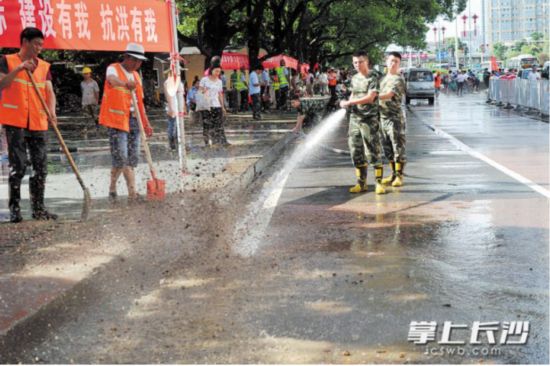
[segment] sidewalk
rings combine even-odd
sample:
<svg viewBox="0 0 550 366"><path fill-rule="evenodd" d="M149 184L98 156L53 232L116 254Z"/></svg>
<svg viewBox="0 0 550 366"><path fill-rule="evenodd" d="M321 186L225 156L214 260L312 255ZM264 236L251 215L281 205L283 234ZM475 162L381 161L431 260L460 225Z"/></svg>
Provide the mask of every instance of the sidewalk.
<svg viewBox="0 0 550 366"><path fill-rule="evenodd" d="M159 111L152 111L150 118L156 133L149 142L153 159L159 178L166 180L166 189L167 193L185 190L212 188L226 185L233 175L241 171L260 157L293 127L296 118L291 114L274 114L266 115L263 121L252 121L251 114L230 115L226 127L226 134L232 146L225 149L205 148L202 137L202 126L190 124L189 118L185 118L187 157L187 172L180 180L180 165L177 151L171 151L168 147L165 116ZM79 117L61 116L61 130L68 146L73 150L73 157L90 192L93 199L93 208L91 216L109 209L107 201L111 161L106 130L101 127L98 134L93 127L87 139L83 139L85 122ZM60 213L61 219L79 219L83 193L64 155L59 152L49 152L48 173L46 193L46 204L53 212ZM0 223L9 221L7 176L9 172L7 160L1 160L0 165ZM140 158L140 163L136 170L136 178L138 193L146 195L146 181L151 178L143 153ZM28 186L29 168L23 182L21 208L25 219L30 219L30 208ZM126 196L125 181L121 178L118 185L119 196ZM50 150L60 150L53 133L49 140Z"/></svg>
<svg viewBox="0 0 550 366"><path fill-rule="evenodd" d="M50 163L46 194L46 205L61 216L58 222L38 222L30 219L28 192L28 174L23 184L22 210L25 221L16 225L6 223L9 218L7 203L7 162L2 162L0 186L0 223L0 263L0 362L2 362L2 347L8 347L31 322L44 316L48 311L57 309L78 290L78 286L102 267L115 263L133 244L114 236L105 239L113 225L138 224L145 213L157 212L161 216L174 207L193 205L201 209L201 199L222 199L243 190L275 160L295 137L290 131L296 121L293 114L267 115L264 121L253 121L247 116L232 116L226 130L231 146L227 148L204 148L200 126L187 126L187 172L182 176L180 172L177 152L170 151L161 130L157 127L157 135L151 142L152 155L160 178L166 180L167 197L164 203L151 202L130 206L125 202L126 188L122 177L119 183L119 204L113 205L107 201L110 164L110 153L103 145L108 142L100 138L94 140L95 150L78 152L74 156L84 181L90 189L93 201L90 219L84 223L78 222L82 206L82 191L64 157L58 153L49 153ZM146 182L149 178L148 168L142 155L136 174L139 194L146 195ZM76 145L90 145L90 140L85 141L69 138L69 143Z"/></svg>

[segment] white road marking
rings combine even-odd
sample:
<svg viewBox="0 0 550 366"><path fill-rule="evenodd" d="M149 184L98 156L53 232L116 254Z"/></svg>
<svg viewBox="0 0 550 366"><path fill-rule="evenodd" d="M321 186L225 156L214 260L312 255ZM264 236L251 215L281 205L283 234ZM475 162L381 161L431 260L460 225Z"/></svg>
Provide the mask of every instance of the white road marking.
<svg viewBox="0 0 550 366"><path fill-rule="evenodd" d="M550 199L550 191L535 183L529 179L502 165L482 154L476 151L453 136L433 125L425 124L428 127L434 131L438 135L446 138L458 148L463 151L497 169L514 179L527 186L536 192Z"/></svg>

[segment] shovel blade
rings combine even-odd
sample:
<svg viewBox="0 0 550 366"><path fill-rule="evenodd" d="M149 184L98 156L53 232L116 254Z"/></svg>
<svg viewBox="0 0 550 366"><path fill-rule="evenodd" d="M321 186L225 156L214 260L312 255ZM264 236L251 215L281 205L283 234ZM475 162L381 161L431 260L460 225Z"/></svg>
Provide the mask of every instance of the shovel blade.
<svg viewBox="0 0 550 366"><path fill-rule="evenodd" d="M165 180L157 179L153 179L148 181L147 182L147 199L151 201L157 201L164 200L165 196Z"/></svg>

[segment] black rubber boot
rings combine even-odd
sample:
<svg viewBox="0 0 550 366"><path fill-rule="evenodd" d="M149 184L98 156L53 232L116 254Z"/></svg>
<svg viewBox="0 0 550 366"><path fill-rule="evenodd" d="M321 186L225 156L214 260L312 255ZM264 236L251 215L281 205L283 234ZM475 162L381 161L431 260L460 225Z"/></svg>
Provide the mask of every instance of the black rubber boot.
<svg viewBox="0 0 550 366"><path fill-rule="evenodd" d="M20 183L15 184L11 183L9 186L9 202L10 218L10 222L15 223L20 223L23 219L21 214L20 205L20 187L21 187Z"/></svg>
<svg viewBox="0 0 550 366"><path fill-rule="evenodd" d="M177 148L177 139L175 138L170 138L169 141L169 145L171 150L176 150Z"/></svg>
<svg viewBox="0 0 550 366"><path fill-rule="evenodd" d="M36 177L30 177L29 180L29 186L31 202L32 210L33 211L32 215L33 219L40 220L57 220L58 215L47 211L44 204L44 194L45 188L44 181Z"/></svg>

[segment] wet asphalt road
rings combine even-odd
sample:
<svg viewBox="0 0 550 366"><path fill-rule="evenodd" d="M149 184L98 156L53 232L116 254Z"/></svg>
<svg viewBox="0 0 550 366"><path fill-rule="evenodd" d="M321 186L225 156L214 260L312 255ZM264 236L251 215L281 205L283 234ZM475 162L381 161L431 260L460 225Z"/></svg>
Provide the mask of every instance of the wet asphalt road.
<svg viewBox="0 0 550 366"><path fill-rule="evenodd" d="M433 108L427 105L412 106L408 115L408 161L404 187L379 197L371 192L352 197L346 192L354 179L348 156L321 152L290 175L267 234L271 239L260 248L257 255L278 256L293 253L298 257L307 258L301 271L308 274L305 286L301 285L299 293L307 295L306 303L319 304L320 310L312 312L300 297L283 308L294 309L293 314L274 322L271 318L263 323L278 335L283 324L309 324L303 328L297 326L283 332L297 339L307 338L356 346L357 351L380 347L398 350L425 351L426 347L406 344L410 321L438 321L439 339L444 321L468 325L470 331L474 321L530 321L531 329L527 345L520 347L494 345L500 357L476 357L471 353L485 350L465 347L467 357L426 357L431 362L453 362L484 361L548 363L548 245L549 207L547 198L484 162L457 148L446 139L436 136L427 125L435 126L454 136L470 147L543 187L548 187L548 124L519 117L483 104L470 97L466 100L444 99ZM345 137L342 132L340 139L326 144L345 150ZM457 340L469 340L470 332L457 330ZM371 168L369 182L374 182ZM358 362L371 361L357 357ZM492 347L486 342L479 347ZM284 312L282 307L272 313Z"/></svg>
<svg viewBox="0 0 550 366"><path fill-rule="evenodd" d="M433 107L425 105L412 106L408 116L408 161L404 186L380 197L373 194L373 169L369 169L370 192L351 196L346 189L355 182L349 156L321 148L306 158L289 176L265 232L245 257L235 254L240 242L231 242L232 230L248 202L259 196L262 182L258 182L243 202L236 199L229 207L217 204L216 197L209 197L198 212L182 206L176 212L201 227L174 240L181 231L167 226L152 246L151 234L141 237L135 229L117 233L135 245L122 262L108 267L83 292L85 300L74 300L40 337L23 342L14 360L26 362L241 363L473 363L548 363L549 206L548 198L471 154L478 152L548 190L548 124L516 116L478 102L483 98L443 99ZM530 321L528 342L522 346L499 345L502 324L507 321ZM438 324L436 340L423 347L407 341L410 321L434 321ZM483 336L479 345L469 344L473 322L500 322L494 346ZM452 331L451 341L466 341L464 346L439 347L444 320L469 327ZM328 147L347 149L344 123L335 135L322 143ZM441 128L473 149L467 153L428 126ZM282 169L285 157L273 170ZM465 355L448 354L464 351Z"/></svg>

